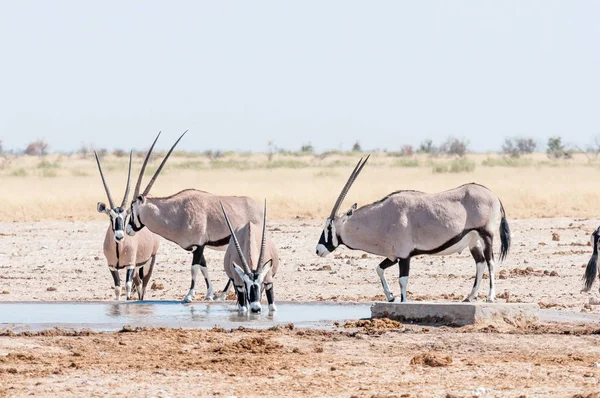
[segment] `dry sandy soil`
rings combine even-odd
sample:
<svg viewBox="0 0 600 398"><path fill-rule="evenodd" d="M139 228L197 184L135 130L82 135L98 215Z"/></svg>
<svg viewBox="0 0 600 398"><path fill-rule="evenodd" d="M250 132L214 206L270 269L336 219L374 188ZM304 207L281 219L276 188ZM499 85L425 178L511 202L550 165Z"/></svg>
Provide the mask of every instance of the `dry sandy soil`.
<svg viewBox="0 0 600 398"><path fill-rule="evenodd" d="M42 222L38 223L0 223L0 240L0 301L33 300L108 300L113 298L112 281L102 250L102 241L109 222ZM564 219L540 219L514 220L510 221L513 243L508 260L496 267L497 291L500 301L533 302L578 311L584 308L590 296L580 293L584 268L591 255L590 234L600 224L600 220ZM319 258L313 253L322 228L320 221L298 219L287 221L270 221L269 228L271 236L278 246L281 262L275 285L277 299L302 301L317 300L352 301L370 301L384 299L383 292L374 268L383 258L341 247L329 257ZM462 254L443 257L420 257L411 262L409 300L461 301L470 291L475 273L474 261L466 249ZM162 240L153 279L162 290L149 290L147 299L182 299L189 287L192 255L170 242ZM224 252L207 250L207 260L216 289L222 288L226 281L222 263ZM388 280L393 291L399 293L397 268L387 270ZM196 299L204 299L204 285L200 284ZM485 282L479 296L484 300L489 286Z"/></svg>
<svg viewBox="0 0 600 398"><path fill-rule="evenodd" d="M32 393L39 396L123 395L148 396L357 396L361 397L424 396L586 396L599 390L600 370L593 365L600 360L600 344L596 325L543 325L537 328L487 327L472 328L423 327L382 324L373 329L337 327L331 332L282 329L267 331L192 331L149 329L127 333L75 334L54 333L0 337L0 395L24 396ZM0 223L0 300L112 300L112 282L103 257L101 245L107 222L59 222L25 223ZM507 261L497 267L497 291L502 301L534 302L561 310L599 312L586 304L591 295L580 293L583 268L590 256L589 236L600 221L577 219L510 220L514 245ZM313 254L322 223L311 220L271 221L270 232L279 249L282 262L276 281L276 297L281 300L371 301L384 299L374 268L381 258L342 248L324 260ZM476 267L468 253L446 257L422 257L412 262L409 300L459 301L469 292ZM163 240L153 280L162 288L148 291L148 299L181 299L188 289L191 255ZM208 260L216 287L224 285L223 252L208 251ZM389 281L396 281L397 270L389 271ZM479 298L484 299L488 288L484 284ZM203 300L202 288L196 299Z"/></svg>

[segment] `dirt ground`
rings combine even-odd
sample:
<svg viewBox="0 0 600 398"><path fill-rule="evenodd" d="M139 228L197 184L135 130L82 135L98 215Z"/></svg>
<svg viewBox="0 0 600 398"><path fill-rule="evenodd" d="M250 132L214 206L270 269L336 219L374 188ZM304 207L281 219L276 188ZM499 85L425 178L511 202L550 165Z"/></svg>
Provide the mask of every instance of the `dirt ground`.
<svg viewBox="0 0 600 398"><path fill-rule="evenodd" d="M281 328L277 330L193 331L152 329L121 333L51 333L0 337L0 396L97 396L112 395L157 396L336 396L347 397L454 396L587 396L600 390L600 368L593 365L600 361L598 325L547 325L526 329L505 329L494 327L462 328L379 325L373 329L338 327L331 332ZM0 301L37 300L112 300L112 281L102 254L102 242L107 222L59 222L27 223L0 223ZM591 254L588 238L600 221L577 219L509 220L512 230L513 247L506 262L497 266L497 292L501 301L540 303L542 307L567 311L599 313L599 309L587 305L589 297L597 295L597 283L592 294L581 294L583 269ZM278 300L374 301L384 299L374 268L381 258L341 248L325 260L313 254L321 227L321 222L300 219L270 222L270 232L279 249L282 264L274 282ZM474 262L467 252L447 257L421 257L412 262L409 300L459 301L471 290L475 269ZM163 240L154 276L155 288L148 291L148 299L182 299L189 287L191 255ZM217 288L225 284L221 252L208 251L207 259ZM397 269L388 271L389 283L397 294ZM486 298L488 284L483 285L479 298ZM204 299L201 288L195 299Z"/></svg>
<svg viewBox="0 0 600 398"><path fill-rule="evenodd" d="M593 364L600 359L600 340L594 329L572 326L556 328L505 331L501 334L494 328L438 328L410 327L390 329L385 325L380 329L345 329L342 325L332 332L296 329L281 327L277 330L192 331L157 329L105 334L67 334L52 332L40 335L0 337L0 396L138 396L157 397L180 396L208 396L219 397L249 396L414 397L461 397L484 396L505 397L590 396L599 390L600 369Z"/></svg>
<svg viewBox="0 0 600 398"><path fill-rule="evenodd" d="M112 280L101 247L108 222L56 222L20 223L0 223L0 301L37 300L109 300L113 298ZM591 256L590 235L599 224L600 220L566 219L542 219L510 220L513 244L508 259L496 266L497 292L500 301L541 303L544 307L566 308L573 311L588 310L586 305L591 295L580 293L585 266ZM315 247L322 229L321 221L299 220L269 222L269 231L278 248L281 264L275 280L276 299L283 300L371 301L385 298L374 268L383 258L341 247L325 259L315 256ZM462 254L442 257L424 256L412 260L408 291L410 300L460 301L471 291L476 265L467 249ZM153 277L155 288L147 291L147 299L181 300L189 289L192 255L170 242L162 240ZM215 290L221 289L227 282L222 263L224 253L220 251L205 250ZM387 270L387 278L394 293L399 294L397 267ZM203 283L198 285L196 300L203 300L205 291ZM485 282L480 291L480 299L485 299L489 286ZM496 239L496 254L500 242ZM592 294L597 295L597 283Z"/></svg>

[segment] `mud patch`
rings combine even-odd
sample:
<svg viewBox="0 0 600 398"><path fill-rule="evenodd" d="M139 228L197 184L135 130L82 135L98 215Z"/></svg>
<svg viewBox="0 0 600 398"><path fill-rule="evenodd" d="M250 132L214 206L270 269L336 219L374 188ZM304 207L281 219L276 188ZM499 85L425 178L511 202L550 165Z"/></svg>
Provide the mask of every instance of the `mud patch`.
<svg viewBox="0 0 600 398"><path fill-rule="evenodd" d="M361 320L346 322L343 327L346 328L363 328L366 330L380 330L399 329L403 329L404 325L398 321L392 320L388 318L378 318L376 319L371 319Z"/></svg>
<svg viewBox="0 0 600 398"><path fill-rule="evenodd" d="M429 352L429 353L420 354L412 358L410 362L411 365L417 365L433 367L446 367L452 364L452 359L450 356L446 356Z"/></svg>

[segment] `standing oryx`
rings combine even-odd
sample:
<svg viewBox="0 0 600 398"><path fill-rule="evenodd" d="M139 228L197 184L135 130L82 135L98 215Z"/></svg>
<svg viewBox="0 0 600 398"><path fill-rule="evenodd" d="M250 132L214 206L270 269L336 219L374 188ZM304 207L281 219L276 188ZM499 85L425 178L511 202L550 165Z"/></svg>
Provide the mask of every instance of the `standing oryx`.
<svg viewBox="0 0 600 398"><path fill-rule="evenodd" d="M249 304L250 310L255 313L261 312L262 308L260 302L263 290L265 290L270 311L276 311L274 300L273 278L277 272L279 260L276 248L272 241L266 234L266 200L265 203L262 230L262 236L258 235L259 225L250 222L234 231L227 214L221 203L221 207L234 244L228 246L224 259L224 268L227 275L234 283L237 295L238 311L247 312L246 300Z"/></svg>
<svg viewBox="0 0 600 398"><path fill-rule="evenodd" d="M98 156L95 152L96 161L109 202L109 207L100 201L97 206L98 212L107 214L111 222L104 239L104 254L115 283L115 299L119 299L121 290L119 270L127 267L126 284L126 294L127 300L131 299L132 282L134 282L140 300L144 299L146 288L152 274L159 245L159 237L148 230L134 237L125 236L124 227L130 211L125 209L130 187L131 167L132 159L130 154L127 185L121 206L115 206L109 189L104 176ZM139 276L135 274L135 267L139 268Z"/></svg>
<svg viewBox="0 0 600 398"><path fill-rule="evenodd" d="M401 191L395 192L376 202L359 208L355 204L345 213L337 215L338 210L350 188L369 158L364 161L360 160L340 194L327 220L316 249L317 255L324 257L342 243L351 249L358 249L387 258L376 267L388 302L394 300L384 275L385 270L398 262L400 270L401 301L406 301L406 295L411 257L424 254L435 255L445 255L459 252L468 247L476 262L476 276L473 289L464 301L475 301L486 263L489 271L490 287L487 302L493 302L495 298L493 240L497 226L497 221L500 216L501 261L507 256L510 245L510 233L503 206L498 198L488 188L472 183L440 193L430 194L414 191Z"/></svg>
<svg viewBox="0 0 600 398"><path fill-rule="evenodd" d="M177 244L185 250L193 252L193 259L191 269L192 280L190 289L183 302L190 302L194 296L198 271L201 270L205 280L207 288L206 300L213 300L214 290L210 280L207 265L203 252L206 247L219 250L225 250L229 242L231 233L223 221L219 202L223 202L227 209L234 229L250 222L261 225L263 216L263 212L259 204L248 197L226 196L220 196L197 190L187 189L168 197L158 198L148 196L154 182L177 144L185 134L185 131L171 148L156 171L144 191L140 194L141 183L145 168L151 153L160 133L156 138L146 156L137 182L131 207L131 215L127 228L127 233L132 236L146 227L160 236ZM230 279L219 299L223 298L230 285Z"/></svg>

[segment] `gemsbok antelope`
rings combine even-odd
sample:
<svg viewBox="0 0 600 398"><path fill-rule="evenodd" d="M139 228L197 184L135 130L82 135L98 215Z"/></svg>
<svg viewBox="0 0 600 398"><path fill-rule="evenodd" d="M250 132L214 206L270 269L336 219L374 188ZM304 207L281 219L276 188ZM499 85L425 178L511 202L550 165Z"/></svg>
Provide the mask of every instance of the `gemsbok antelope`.
<svg viewBox="0 0 600 398"><path fill-rule="evenodd" d="M585 284L582 292L589 292L591 289L596 277L598 270L598 252L600 241L600 226L592 234L591 238L592 248L593 252L591 257L586 268L584 278Z"/></svg>
<svg viewBox="0 0 600 398"><path fill-rule="evenodd" d="M224 268L227 275L233 281L237 295L238 312L247 312L246 302L249 303L250 311L254 313L261 312L262 308L260 302L263 290L265 291L270 311L277 311L274 299L273 279L279 266L279 260L276 248L272 241L266 234L266 202L265 200L262 236L258 236L259 225L250 222L234 231L225 209L221 203L222 211L234 245L229 245L226 251L224 259Z"/></svg>
<svg viewBox="0 0 600 398"><path fill-rule="evenodd" d="M146 165L160 132L146 155L135 189L131 209L131 215L127 228L127 233L132 236L145 228L177 244L185 250L193 253L191 272L191 286L183 301L190 302L194 297L198 271L202 271L207 287L206 300L213 300L214 292L203 251L206 247L217 250L225 250L229 242L231 233L223 221L219 202L225 203L234 229L251 222L260 225L264 214L259 204L249 197L221 196L193 189L186 189L168 197L155 197L147 196L167 160L178 143L185 136L186 130L179 138L168 152L143 192L140 195L140 188ZM218 299L223 299L231 283L229 279Z"/></svg>
<svg viewBox="0 0 600 398"><path fill-rule="evenodd" d="M411 258L420 255L446 255L462 251L468 247L476 263L476 275L473 289L464 301L475 301L486 263L489 271L490 287L487 302L495 301L493 240L500 215L501 262L507 256L511 241L510 232L502 202L488 189L473 182L441 193L431 194L415 191L402 191L394 192L380 200L357 209L356 203L347 212L337 215L338 210L350 188L370 157L360 160L342 190L327 220L316 249L317 255L324 257L342 244L353 250L360 250L386 258L376 267L387 301L395 301L384 275L384 270L399 262L399 281L402 302L406 301L406 292Z"/></svg>
<svg viewBox="0 0 600 398"><path fill-rule="evenodd" d="M156 255L159 247L159 237L149 231L144 231L134 237L125 236L124 227L130 212L125 208L130 188L132 158L130 153L128 177L126 191L120 206L115 206L97 154L95 153L96 160L102 181L108 198L109 206L102 202L97 203L97 211L109 215L110 223L105 236L103 249L114 283L115 299L119 300L121 292L119 269L127 268L126 281L126 296L127 300L131 299L132 284L134 283L140 300L144 299L145 291L152 274L156 259ZM135 272L135 268L139 268L139 277Z"/></svg>

